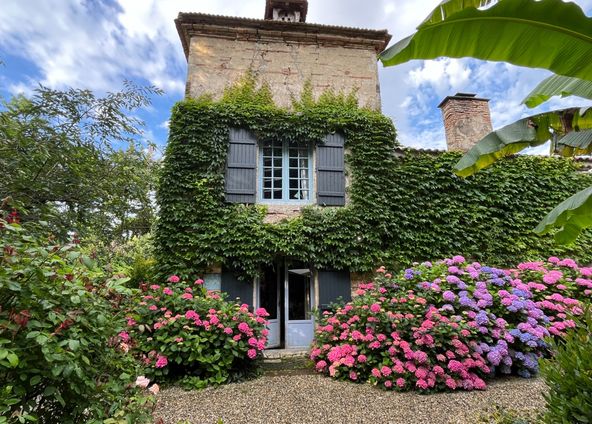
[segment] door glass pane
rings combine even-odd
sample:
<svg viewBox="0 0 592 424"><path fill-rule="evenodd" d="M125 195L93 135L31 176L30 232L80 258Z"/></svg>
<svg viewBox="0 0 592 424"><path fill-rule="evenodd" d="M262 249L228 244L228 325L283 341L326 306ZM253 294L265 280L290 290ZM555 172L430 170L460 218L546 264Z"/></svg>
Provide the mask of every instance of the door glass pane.
<svg viewBox="0 0 592 424"><path fill-rule="evenodd" d="M277 278L277 274L273 268L267 268L261 280L260 287L260 305L270 314L268 319L277 319L278 302L277 291L278 293Z"/></svg>
<svg viewBox="0 0 592 424"><path fill-rule="evenodd" d="M289 273L288 290L288 320L311 320L310 281L309 276L305 276Z"/></svg>

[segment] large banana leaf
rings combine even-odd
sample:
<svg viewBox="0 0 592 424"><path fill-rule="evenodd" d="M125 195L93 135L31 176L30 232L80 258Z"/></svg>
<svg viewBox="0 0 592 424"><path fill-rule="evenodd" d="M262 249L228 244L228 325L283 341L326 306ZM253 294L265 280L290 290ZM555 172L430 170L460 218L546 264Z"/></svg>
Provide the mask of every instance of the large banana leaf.
<svg viewBox="0 0 592 424"><path fill-rule="evenodd" d="M561 244L567 244L575 240L584 228L592 227L592 186L586 189L577 193L560 204L547 215L536 228L535 232L542 234L548 233L553 228L559 227L560 229L555 235L556 241Z"/></svg>
<svg viewBox="0 0 592 424"><path fill-rule="evenodd" d="M592 81L558 75L554 75L546 79L539 84L523 101L528 107L533 108L547 101L552 97L557 96L565 97L572 96L576 96L589 99L592 99Z"/></svg>
<svg viewBox="0 0 592 424"><path fill-rule="evenodd" d="M516 65L549 69L557 74L592 80L592 18L586 17L581 8L573 3L565 3L560 0L504 0L485 10L479 10L473 7L464 8L438 21L436 13L424 23L419 26L415 34L398 42L380 55L380 59L385 66L392 66L416 59L432 59L443 56L452 57L472 57L486 60L505 61ZM458 2L449 2L454 5Z"/></svg>
<svg viewBox="0 0 592 424"><path fill-rule="evenodd" d="M501 0L443 0L431 13L423 22L422 25L424 24L429 25L441 22L451 15L467 8L475 8L482 7Z"/></svg>
<svg viewBox="0 0 592 424"><path fill-rule="evenodd" d="M550 140L558 142L560 148L564 136L573 131L582 131L592 129L592 113L587 113L589 109L570 108L562 110L548 112L528 117L488 134L463 156L455 166L455 173L460 176L469 176L490 165L502 157L514 154L526 148L539 146ZM585 143L581 139L579 143Z"/></svg>

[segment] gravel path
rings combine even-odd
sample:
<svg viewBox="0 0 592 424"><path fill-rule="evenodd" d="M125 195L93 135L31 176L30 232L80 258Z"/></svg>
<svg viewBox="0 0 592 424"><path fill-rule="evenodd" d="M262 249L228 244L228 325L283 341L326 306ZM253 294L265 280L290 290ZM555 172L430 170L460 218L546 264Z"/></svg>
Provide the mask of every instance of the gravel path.
<svg viewBox="0 0 592 424"><path fill-rule="evenodd" d="M371 386L337 381L318 375L265 376L252 381L191 392L178 388L162 390L155 416L163 419L165 424L175 424L183 420L192 424L216 424L220 418L224 424L273 424L277 423L296 424L320 423L327 424L382 423L405 424L476 423L479 416L495 404L516 410L539 410L544 404L542 393L545 386L541 379L506 378L490 382L487 391L461 392L424 395L408 393L385 392Z"/></svg>

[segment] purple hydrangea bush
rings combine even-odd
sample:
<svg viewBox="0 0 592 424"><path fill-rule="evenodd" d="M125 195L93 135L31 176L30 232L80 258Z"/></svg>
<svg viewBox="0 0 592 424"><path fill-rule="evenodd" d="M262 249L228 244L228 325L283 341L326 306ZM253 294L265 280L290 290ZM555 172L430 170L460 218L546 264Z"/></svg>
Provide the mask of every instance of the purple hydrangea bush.
<svg viewBox="0 0 592 424"><path fill-rule="evenodd" d="M592 269L578 267L574 261L551 258L548 263L523 263L513 270L504 270L466 262L462 255L434 263L424 262L394 276L379 268L374 282L361 285L352 301L343 307L322 315L311 354L317 370L336 378L376 384L388 389L431 391L451 389L485 389L484 379L498 374L515 374L528 378L538 372L538 359L549 354L545 337L561 336L566 329L574 325L567 315L581 313L580 299L590 298Z"/></svg>

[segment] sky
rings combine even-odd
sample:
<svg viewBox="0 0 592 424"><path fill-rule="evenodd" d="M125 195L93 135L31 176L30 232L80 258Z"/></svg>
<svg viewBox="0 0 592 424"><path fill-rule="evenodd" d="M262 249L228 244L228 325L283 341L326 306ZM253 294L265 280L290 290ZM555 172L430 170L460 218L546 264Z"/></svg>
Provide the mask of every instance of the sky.
<svg viewBox="0 0 592 424"><path fill-rule="evenodd" d="M173 104L183 98L187 68L186 61L174 23L179 12L196 12L256 18L263 18L266 0L2 0L0 8L0 80L0 96L7 99L16 94L30 95L38 83L58 90L70 87L91 89L98 94L121 89L124 79L160 87L167 94L154 98L151 106L137 113L147 124L144 137L162 147L166 144L170 111ZM394 67L383 68L379 63L383 112L393 119L398 132L398 139L404 145L419 148L446 149L444 130L440 110L436 107L444 97L460 92L471 92L490 100L493 128L498 128L528 115L553 108L592 104L578 99L556 99L533 111L521 105L521 101L549 72L504 64L466 59L442 59L428 61L415 61ZM441 0L310 0L307 22L324 24L388 30L394 36L391 44L413 33L415 28ZM592 16L592 0L576 0L588 16ZM543 147L534 153L545 152Z"/></svg>

